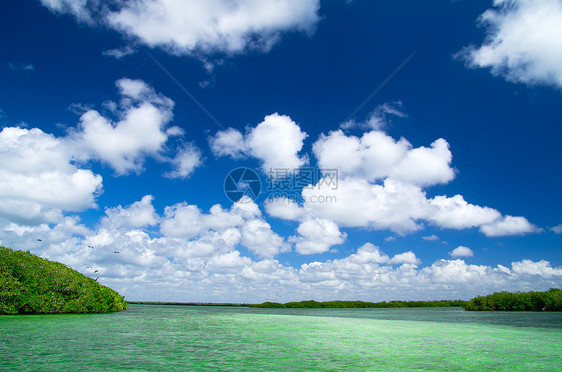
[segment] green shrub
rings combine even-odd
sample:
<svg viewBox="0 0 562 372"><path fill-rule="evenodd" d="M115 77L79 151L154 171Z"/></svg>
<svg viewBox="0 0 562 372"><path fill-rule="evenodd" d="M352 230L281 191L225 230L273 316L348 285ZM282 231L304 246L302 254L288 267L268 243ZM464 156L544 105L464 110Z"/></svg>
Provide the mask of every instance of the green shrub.
<svg viewBox="0 0 562 372"><path fill-rule="evenodd" d="M47 260L36 256L28 252L16 251L0 246L0 314L32 314L67 313L91 313L120 311L125 309L127 304L119 294L74 270L60 263Z"/></svg>
<svg viewBox="0 0 562 372"><path fill-rule="evenodd" d="M552 288L548 291L544 292L518 292L514 293L510 292L498 292L485 296L478 296L465 303L465 309L472 311L562 311L562 290Z"/></svg>

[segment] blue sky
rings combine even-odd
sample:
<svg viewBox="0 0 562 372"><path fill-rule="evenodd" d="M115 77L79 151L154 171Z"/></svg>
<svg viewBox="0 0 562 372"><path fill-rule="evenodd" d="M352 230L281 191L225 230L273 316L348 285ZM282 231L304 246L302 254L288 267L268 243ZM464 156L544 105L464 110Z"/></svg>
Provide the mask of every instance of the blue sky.
<svg viewBox="0 0 562 372"><path fill-rule="evenodd" d="M130 300L238 302L341 299L367 300L465 298L498 290L541 290L559 286L562 280L561 149L562 44L557 37L562 31L562 4L559 0L463 1L285 1L183 1L137 0L129 3L57 0L26 1L0 3L0 126L0 243L62 262L118 290ZM337 169L337 188L324 188L326 179L273 194L268 189L268 171L287 172L290 177L312 170ZM261 179L263 192L255 200L231 201L223 190L226 174L239 167L253 169Z"/></svg>

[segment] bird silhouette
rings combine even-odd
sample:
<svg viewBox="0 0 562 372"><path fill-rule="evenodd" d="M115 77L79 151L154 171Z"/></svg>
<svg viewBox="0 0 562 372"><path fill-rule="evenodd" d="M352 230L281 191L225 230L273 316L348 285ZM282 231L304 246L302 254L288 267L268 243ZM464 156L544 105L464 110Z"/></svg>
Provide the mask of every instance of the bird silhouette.
<svg viewBox="0 0 562 372"><path fill-rule="evenodd" d="M117 251L114 251L114 253L119 254L121 252Z"/></svg>
<svg viewBox="0 0 562 372"><path fill-rule="evenodd" d="M42 242L42 239L37 239L38 242Z"/></svg>
<svg viewBox="0 0 562 372"><path fill-rule="evenodd" d="M86 246L91 249L95 248L94 247L90 245Z"/></svg>
<svg viewBox="0 0 562 372"><path fill-rule="evenodd" d="M93 272L95 273L99 272L99 269L98 269Z"/></svg>
<svg viewBox="0 0 562 372"><path fill-rule="evenodd" d="M100 277L96 277L95 281L97 282L99 278Z"/></svg>

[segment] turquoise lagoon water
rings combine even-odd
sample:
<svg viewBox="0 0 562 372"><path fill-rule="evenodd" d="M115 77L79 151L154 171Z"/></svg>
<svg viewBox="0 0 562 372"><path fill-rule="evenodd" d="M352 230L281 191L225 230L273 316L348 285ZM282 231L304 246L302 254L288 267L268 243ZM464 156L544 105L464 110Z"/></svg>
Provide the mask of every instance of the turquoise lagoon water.
<svg viewBox="0 0 562 372"><path fill-rule="evenodd" d="M562 370L562 313L532 313L466 312L459 308L369 309L268 309L217 307L130 305L128 310L113 314L0 316L0 371L37 370L115 370L119 369L142 370L353 370L521 370Z"/></svg>

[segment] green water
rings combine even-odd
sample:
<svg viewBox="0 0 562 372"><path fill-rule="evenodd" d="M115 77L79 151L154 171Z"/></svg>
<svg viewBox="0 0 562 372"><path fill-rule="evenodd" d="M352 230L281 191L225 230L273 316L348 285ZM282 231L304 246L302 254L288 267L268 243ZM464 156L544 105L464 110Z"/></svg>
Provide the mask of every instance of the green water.
<svg viewBox="0 0 562 372"><path fill-rule="evenodd" d="M0 316L0 371L37 370L115 370L120 369L145 370L393 370L411 369L418 370L562 370L562 313L484 313L466 312L458 308L418 309L252 309L246 308L131 305L127 311L111 314L35 316Z"/></svg>

